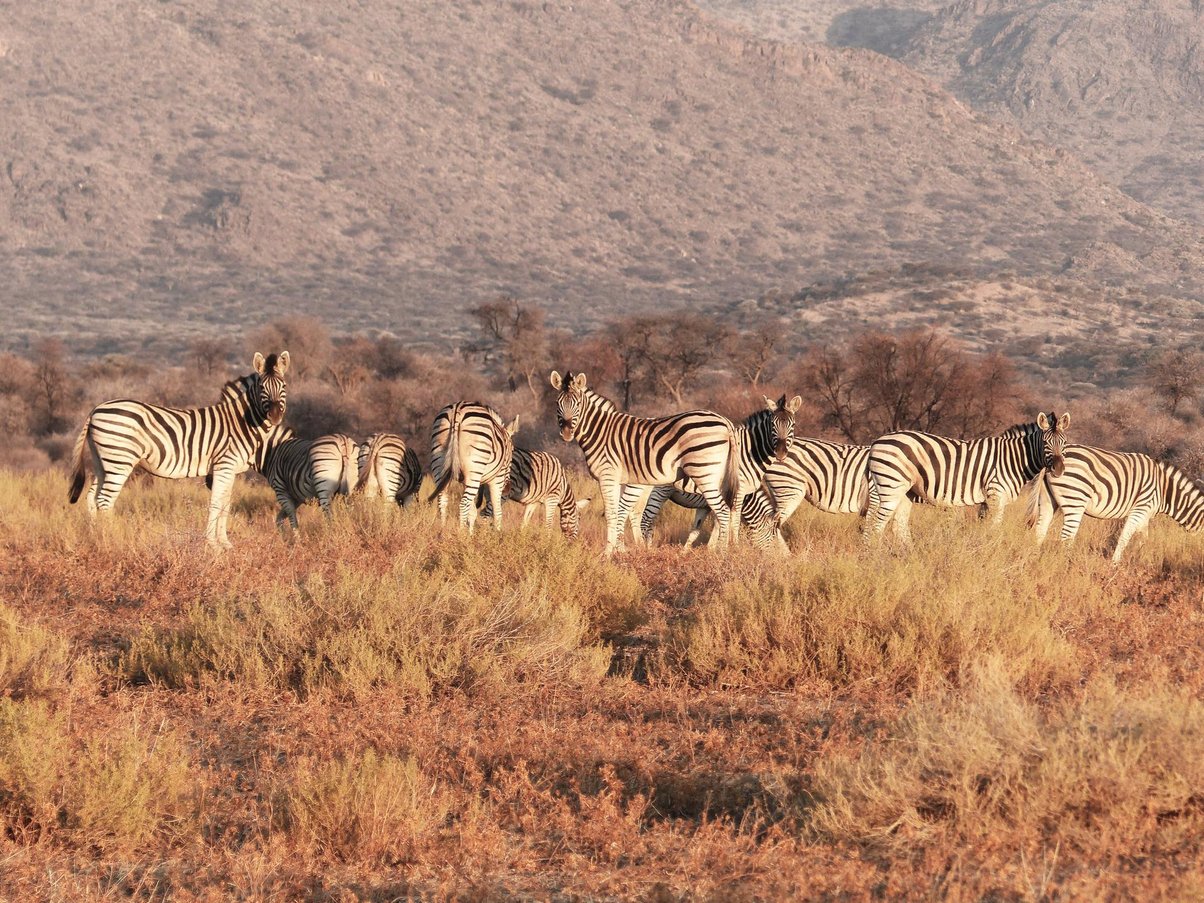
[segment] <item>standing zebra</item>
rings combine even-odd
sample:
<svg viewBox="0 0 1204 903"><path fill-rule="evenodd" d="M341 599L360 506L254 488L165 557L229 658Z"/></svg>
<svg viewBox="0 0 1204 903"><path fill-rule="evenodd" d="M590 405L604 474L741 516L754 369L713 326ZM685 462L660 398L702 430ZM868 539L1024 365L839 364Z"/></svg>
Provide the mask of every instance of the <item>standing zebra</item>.
<svg viewBox="0 0 1204 903"><path fill-rule="evenodd" d="M576 538L579 532L579 512L588 506L589 500L577 500L562 464L556 456L540 451L532 451L514 446L509 483L504 498L524 505L523 526L527 525L538 507L543 507L545 526L553 527L555 510L559 509L559 520L562 533L569 539ZM484 505L484 515L492 518L492 501L479 495L478 506ZM517 420L506 429L512 438L517 430Z"/></svg>
<svg viewBox="0 0 1204 903"><path fill-rule="evenodd" d="M286 407L286 373L289 367L289 352L274 355L254 354L254 372L226 384L221 402L213 406L193 409L174 409L126 399L108 401L93 408L80 430L73 451L73 478L68 499L74 504L81 495L90 461L93 476L86 501L90 513L110 511L130 474L139 466L154 475L174 479L207 475L212 489L205 537L211 545L229 548L227 522L234 477L250 467L269 430L282 422Z"/></svg>
<svg viewBox="0 0 1204 903"><path fill-rule="evenodd" d="M660 418L642 418L617 411L613 403L587 388L585 373L561 375L553 370L549 381L557 391L557 420L563 440L580 444L590 473L599 482L607 519L607 555L619 545L630 510L648 486L671 484L683 475L691 479L716 516L722 542L738 536L741 505L739 433L728 419L710 411L693 411Z"/></svg>
<svg viewBox="0 0 1204 903"><path fill-rule="evenodd" d="M868 503L868 465L871 446L839 444L818 439L798 438L784 461L771 463L765 472L762 489L745 500L745 522L750 528L755 545L762 546L773 540L785 551L786 545L780 529L804 500L825 513L865 514Z"/></svg>
<svg viewBox="0 0 1204 903"><path fill-rule="evenodd" d="M745 505L748 501L747 497L761 482L767 468L775 461L780 462L785 460L794 443L795 415L803 400L797 395L789 401L783 396L776 402L767 396L763 396L766 407L753 413L737 428L740 442L740 478ZM709 509L706 499L685 480L679 479L674 484L652 488L645 506L640 525L642 537L645 543L650 543L655 521L665 501L669 500L682 507L694 509L696 513L693 526L685 542L687 549L696 542ZM712 533L711 542L716 542L717 533Z"/></svg>
<svg viewBox="0 0 1204 903"><path fill-rule="evenodd" d="M359 479L355 487L355 492L363 492L366 496L393 499L400 506L406 506L417 494L421 484L423 474L416 452L406 444L401 437L390 433L377 433L360 446L358 464Z"/></svg>
<svg viewBox="0 0 1204 903"><path fill-rule="evenodd" d="M511 432L517 429L518 417L512 423L513 430L508 431L498 413L489 406L474 402L460 402L444 407L436 416L433 424L430 469L436 484L432 499L437 497L441 522L446 523L447 487L454 478L463 481L465 488L460 507L460 524L473 533L477 513L476 498L482 484L488 485L492 503L493 522L496 529L501 530L503 496L509 479L513 450Z"/></svg>
<svg viewBox="0 0 1204 903"><path fill-rule="evenodd" d="M1065 413L1060 419L1042 412L1036 422L1014 426L998 436L969 441L950 439L916 431L897 432L885 435L872 443L869 460L869 501L864 536L867 543L879 536L894 516L896 533L904 543L910 543L909 518L912 501L948 506L980 505L993 514L993 523L1000 523L1004 507L1046 467L1056 475L1062 472L1069 415Z"/></svg>
<svg viewBox="0 0 1204 903"><path fill-rule="evenodd" d="M337 494L348 495L356 480L358 446L354 439L342 434L327 435L311 440L303 440L295 437L290 429L276 430L256 455L256 468L265 478L276 495L279 507L276 523L279 528L287 518L294 530L298 528L296 508L309 499L315 499L329 520L331 499Z"/></svg>
<svg viewBox="0 0 1204 903"><path fill-rule="evenodd" d="M1101 519L1125 519L1112 556L1112 562L1118 562L1134 534L1145 531L1151 518L1158 513L1168 515L1190 532L1199 531L1204 524L1204 492L1178 468L1144 454L1114 452L1088 446L1066 445L1063 455L1065 466L1059 474L1048 473L1034 487L1029 499L1028 524L1036 527L1037 544L1043 542L1056 512L1063 513L1061 540L1068 543L1075 537L1084 515Z"/></svg>

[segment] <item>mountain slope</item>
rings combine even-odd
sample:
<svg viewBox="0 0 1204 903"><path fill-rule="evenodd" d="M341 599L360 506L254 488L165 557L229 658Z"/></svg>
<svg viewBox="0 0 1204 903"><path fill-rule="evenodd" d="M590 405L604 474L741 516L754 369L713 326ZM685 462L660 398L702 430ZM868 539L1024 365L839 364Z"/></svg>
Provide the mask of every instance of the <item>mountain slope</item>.
<svg viewBox="0 0 1204 903"><path fill-rule="evenodd" d="M1070 157L974 114L922 76L873 53L755 41L676 1L505 3L489 0L470 6L415 0L400 6L367 0L352 12L300 4L125 0L115 6L72 0L57 5L19 4L0 26L0 80L21 89L0 93L0 264L11 274L3 326L9 345L37 330L60 332L93 350L172 344L203 331L241 329L288 309L315 313L342 329L385 328L407 336L449 337L464 328L463 305L502 290L551 305L554 322L585 325L651 303L708 304L868 268L929 261L1117 281L1188 297L1204 297L1204 259L1198 234L1131 201Z"/></svg>
<svg viewBox="0 0 1204 903"><path fill-rule="evenodd" d="M964 0L941 11L913 33L900 51L903 61L928 74L978 109L1010 119L1031 135L1074 152L1100 174L1136 198L1174 216L1204 224L1204 172L1199 159L1204 132L1204 8L1200 4L1159 0L1138 4L1117 0L1059 0L1037 3L1018 0Z"/></svg>

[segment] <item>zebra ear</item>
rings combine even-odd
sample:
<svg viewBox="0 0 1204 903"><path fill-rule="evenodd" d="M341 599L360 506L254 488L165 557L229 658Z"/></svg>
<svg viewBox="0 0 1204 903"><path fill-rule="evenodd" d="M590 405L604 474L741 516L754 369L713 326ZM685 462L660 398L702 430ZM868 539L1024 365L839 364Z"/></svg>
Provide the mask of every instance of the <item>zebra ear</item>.
<svg viewBox="0 0 1204 903"><path fill-rule="evenodd" d="M1069 428L1070 420L1070 416L1068 412L1066 412L1058 419L1058 429L1064 431Z"/></svg>
<svg viewBox="0 0 1204 903"><path fill-rule="evenodd" d="M571 384L572 388L578 391L584 391L586 388L586 376L582 371L574 377Z"/></svg>
<svg viewBox="0 0 1204 903"><path fill-rule="evenodd" d="M789 413L794 414L800 409L802 402L801 396L796 394L786 405L786 409Z"/></svg>
<svg viewBox="0 0 1204 903"><path fill-rule="evenodd" d="M266 361L263 354L259 352L255 352L253 359L253 366L255 371L260 375L264 375L266 366Z"/></svg>
<svg viewBox="0 0 1204 903"><path fill-rule="evenodd" d="M778 403L777 403L767 396L763 395L763 399L765 403L767 410L773 412L778 410Z"/></svg>
<svg viewBox="0 0 1204 903"><path fill-rule="evenodd" d="M1043 430L1047 430L1050 429L1050 425L1049 420L1045 412L1039 413L1036 421L1039 428Z"/></svg>
<svg viewBox="0 0 1204 903"><path fill-rule="evenodd" d="M283 377L289 368L290 362L290 357L289 353L286 349L278 355L275 368L276 375Z"/></svg>
<svg viewBox="0 0 1204 903"><path fill-rule="evenodd" d="M520 415L516 415L510 423L505 428L507 432L510 436L514 436L516 434L519 427L519 423Z"/></svg>
<svg viewBox="0 0 1204 903"><path fill-rule="evenodd" d="M561 390L563 386L563 381L559 372L554 370L550 375L550 382L553 388L557 390Z"/></svg>

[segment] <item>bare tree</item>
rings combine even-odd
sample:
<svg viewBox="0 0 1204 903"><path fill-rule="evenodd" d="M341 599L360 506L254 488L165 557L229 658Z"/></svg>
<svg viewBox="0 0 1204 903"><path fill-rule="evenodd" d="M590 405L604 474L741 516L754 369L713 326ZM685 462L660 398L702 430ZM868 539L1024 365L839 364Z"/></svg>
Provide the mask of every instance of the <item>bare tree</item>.
<svg viewBox="0 0 1204 903"><path fill-rule="evenodd" d="M38 341L32 347L33 379L33 409L39 433L49 434L65 429L69 422L66 409L76 391L76 386L66 363L66 348L63 341L49 336Z"/></svg>
<svg viewBox="0 0 1204 903"><path fill-rule="evenodd" d="M290 381L305 379L323 374L333 351L329 329L316 318L304 316L289 316L274 321L251 333L253 350L266 354L290 350Z"/></svg>
<svg viewBox="0 0 1204 903"><path fill-rule="evenodd" d="M230 343L212 338L200 338L193 341L189 348L188 356L191 363L197 372L207 377L225 374L229 360Z"/></svg>
<svg viewBox="0 0 1204 903"><path fill-rule="evenodd" d="M484 364L498 369L511 391L516 389L520 380L525 381L533 397L538 398L540 390L539 372L548 366L547 339L544 313L541 309L524 304L510 296L503 295L492 301L483 303L470 308L469 312L477 322L480 333L479 339L464 346L464 353L469 356L479 356Z"/></svg>
<svg viewBox="0 0 1204 903"><path fill-rule="evenodd" d="M843 353L835 349L826 347L813 350L802 370L802 382L812 395L820 411L822 420L827 425L836 429L851 442L861 441L865 434L857 398L857 385Z"/></svg>
<svg viewBox="0 0 1204 903"><path fill-rule="evenodd" d="M735 372L748 381L754 389L759 388L762 377L767 369L771 368L786 337L782 326L772 318L763 318L749 329L738 331L730 338L727 355L729 361Z"/></svg>
<svg viewBox="0 0 1204 903"><path fill-rule="evenodd" d="M680 407L685 404L685 395L697 382L700 376L713 362L730 334L728 328L712 317L676 313L633 317L619 321L611 327L612 334L623 347L619 352L625 360L625 393L629 402L633 383L642 379L670 397Z"/></svg>
<svg viewBox="0 0 1204 903"><path fill-rule="evenodd" d="M1155 393L1166 402L1170 415L1175 416L1182 402L1198 398L1204 378L1204 358L1199 353L1180 350L1170 350L1157 355L1146 367L1145 376L1146 382Z"/></svg>

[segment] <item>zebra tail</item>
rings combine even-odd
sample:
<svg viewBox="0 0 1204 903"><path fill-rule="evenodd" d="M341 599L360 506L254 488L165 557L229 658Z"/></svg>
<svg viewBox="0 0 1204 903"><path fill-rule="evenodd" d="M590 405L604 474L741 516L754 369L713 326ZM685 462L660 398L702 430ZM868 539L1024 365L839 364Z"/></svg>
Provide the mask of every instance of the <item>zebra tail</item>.
<svg viewBox="0 0 1204 903"><path fill-rule="evenodd" d="M344 441L342 452L342 467L338 492L345 496L349 496L351 487L351 473L357 466L358 449L352 440L348 439ZM357 478L356 485L359 482Z"/></svg>
<svg viewBox="0 0 1204 903"><path fill-rule="evenodd" d="M369 480L370 475L374 472L376 465L376 447L371 447L367 456L364 468L359 474L353 492L360 493L364 491Z"/></svg>
<svg viewBox="0 0 1204 903"><path fill-rule="evenodd" d="M69 493L69 503L74 504L78 501L86 481L85 442L91 419L90 415L85 421L76 439L72 454L72 481Z"/></svg>
<svg viewBox="0 0 1204 903"><path fill-rule="evenodd" d="M721 488L722 499L729 508L733 509L741 491L740 468L740 438L738 432L733 428L729 438L729 451Z"/></svg>
<svg viewBox="0 0 1204 903"><path fill-rule="evenodd" d="M1048 478L1044 469L1029 485L1029 490L1025 515L1025 523L1028 528L1035 527L1040 517L1042 505L1046 503L1052 504L1052 499L1046 482Z"/></svg>
<svg viewBox="0 0 1204 903"><path fill-rule="evenodd" d="M457 472L458 466L458 444L457 439L459 424L459 417L453 417L450 426L447 445L442 461L442 473L438 475L434 491L427 499L432 502L442 494Z"/></svg>

